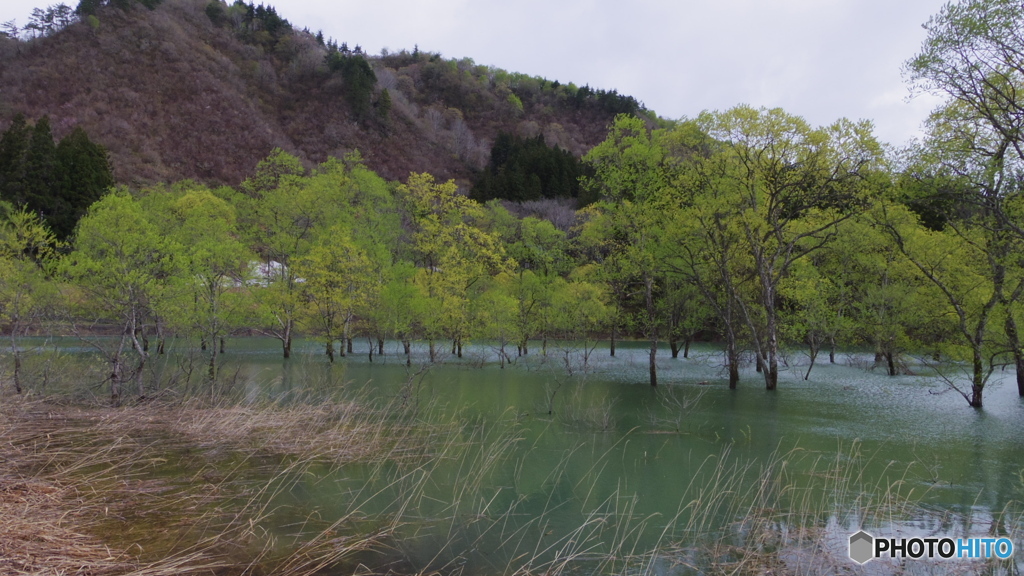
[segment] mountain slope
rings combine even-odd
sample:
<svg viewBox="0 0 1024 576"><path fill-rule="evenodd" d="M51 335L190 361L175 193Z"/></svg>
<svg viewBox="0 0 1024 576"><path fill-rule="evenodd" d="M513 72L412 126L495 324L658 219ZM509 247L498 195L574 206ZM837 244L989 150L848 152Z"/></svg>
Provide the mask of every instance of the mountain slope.
<svg viewBox="0 0 1024 576"><path fill-rule="evenodd" d="M234 7L217 4L226 17L211 19L207 0L167 0L151 11L140 7L125 11L106 6L96 13L96 22L77 22L49 36L26 41L0 40L0 128L5 128L18 111L34 119L48 113L58 139L79 125L109 150L117 180L134 185L191 178L211 183L237 184L276 146L312 165L358 148L369 166L388 179L404 179L410 171L430 171L441 179L455 178L465 182L488 162L491 143L503 131L527 137L539 135L579 156L604 137L608 122L620 111L643 111L632 98L565 85L477 65L470 60L446 60L435 54L402 52L367 58L376 76L370 113L354 111L344 77L324 62L337 48L303 31L290 31L272 39L241 34L252 29Z"/></svg>

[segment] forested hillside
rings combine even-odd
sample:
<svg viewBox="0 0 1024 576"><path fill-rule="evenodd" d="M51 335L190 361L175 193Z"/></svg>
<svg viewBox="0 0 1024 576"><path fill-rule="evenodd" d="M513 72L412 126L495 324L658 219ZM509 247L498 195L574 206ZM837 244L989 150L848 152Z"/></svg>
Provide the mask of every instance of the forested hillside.
<svg viewBox="0 0 1024 576"><path fill-rule="evenodd" d="M489 163L491 147L500 133L536 138L580 156L601 140L615 113L646 113L634 98L509 72L474 63L470 58L454 59L417 49L375 56L287 20L272 7L204 0L114 1L89 0L70 8L57 5L35 15L25 26L10 25L0 41L0 131L7 128L19 112L33 122L47 114L58 140L78 126L109 151L116 181L137 186L189 178L212 184L237 185L276 147L295 155L308 167L358 149L369 167L388 179L405 179L411 171L429 171L443 179L453 178L466 185Z"/></svg>

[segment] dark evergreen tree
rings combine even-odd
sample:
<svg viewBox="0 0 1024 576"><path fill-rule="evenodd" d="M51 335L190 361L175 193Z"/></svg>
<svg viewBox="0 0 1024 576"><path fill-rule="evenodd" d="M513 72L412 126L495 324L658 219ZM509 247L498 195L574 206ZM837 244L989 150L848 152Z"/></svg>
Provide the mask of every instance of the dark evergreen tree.
<svg viewBox="0 0 1024 576"><path fill-rule="evenodd" d="M339 72L343 80L343 94L353 113L358 118L365 118L371 109L371 100L374 87L376 83L376 76L368 62L362 55L350 54L345 52L345 44L342 44L342 51L328 54L326 58L329 69L333 72Z"/></svg>
<svg viewBox="0 0 1024 576"><path fill-rule="evenodd" d="M71 235L77 222L87 211L88 207L101 198L114 183L106 150L101 146L92 142L82 128L76 127L71 133L60 141L56 148L55 157L55 195L51 202L52 208L47 217L47 222L54 233L59 239L65 239Z"/></svg>
<svg viewBox="0 0 1024 576"><path fill-rule="evenodd" d="M382 120L386 122L389 116L392 105L392 102L389 91L383 88L376 104L378 117Z"/></svg>
<svg viewBox="0 0 1024 576"><path fill-rule="evenodd" d="M54 175L56 146L53 139L48 116L44 116L38 120L33 128L25 159L24 192L24 204L31 211L36 212L48 219L54 207L53 203L54 195Z"/></svg>
<svg viewBox="0 0 1024 576"><path fill-rule="evenodd" d="M81 0L77 6L75 11L78 15L83 16L94 15L98 8L103 5L103 0Z"/></svg>
<svg viewBox="0 0 1024 576"><path fill-rule="evenodd" d="M0 200L6 201L16 205L22 205L25 201L24 179L25 175L25 158L31 131L23 114L18 114L14 119L11 125L0 137Z"/></svg>
<svg viewBox="0 0 1024 576"><path fill-rule="evenodd" d="M205 12L212 24L218 27L221 27L227 23L227 13L225 5L219 0L213 0L205 7Z"/></svg>
<svg viewBox="0 0 1024 576"><path fill-rule="evenodd" d="M583 164L570 153L557 147L548 147L541 136L525 139L500 132L492 147L490 164L478 178L471 193L471 197L483 201L497 198L518 201L535 200L541 198L578 197L580 190L578 181L583 172Z"/></svg>

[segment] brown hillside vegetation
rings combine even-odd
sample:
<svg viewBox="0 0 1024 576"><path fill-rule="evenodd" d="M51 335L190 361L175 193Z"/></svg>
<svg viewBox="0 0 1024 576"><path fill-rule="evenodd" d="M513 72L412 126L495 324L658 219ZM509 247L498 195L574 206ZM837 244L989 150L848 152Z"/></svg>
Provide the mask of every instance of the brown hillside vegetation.
<svg viewBox="0 0 1024 576"><path fill-rule="evenodd" d="M404 179L410 171L429 171L442 179L466 180L488 160L491 143L501 130L527 137L539 135L579 156L602 139L614 114L637 104L633 99L476 65L471 59L447 60L435 54L404 52L368 57L378 79L373 91L374 113L357 120L344 97L344 81L324 63L329 49L294 22L295 31L272 43L243 42L230 22L214 25L206 11L208 0L166 0L152 11L139 6L126 12L107 5L96 14L97 20L77 22L51 35L22 42L0 37L0 130L19 112L34 120L48 113L58 139L79 125L109 150L117 181L136 185L189 178L211 183L237 184L251 173L257 162L278 146L312 165L358 148L370 167L389 179ZM385 116L381 100L384 89L391 106Z"/></svg>

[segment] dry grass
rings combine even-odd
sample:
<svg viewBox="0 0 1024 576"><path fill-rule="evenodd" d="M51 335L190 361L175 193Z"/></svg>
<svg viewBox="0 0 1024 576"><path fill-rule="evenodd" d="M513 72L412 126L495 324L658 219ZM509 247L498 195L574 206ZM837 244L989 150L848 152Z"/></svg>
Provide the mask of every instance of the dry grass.
<svg viewBox="0 0 1024 576"><path fill-rule="evenodd" d="M308 536L307 540L282 547L261 524L273 512L267 503L316 463L410 457L410 449L395 450L398 429L350 404L245 407L192 405L136 407L121 409L68 407L17 398L0 407L0 459L8 472L0 478L0 574L125 574L144 575L218 573L309 574L373 547L386 536L387 530L340 537L346 517ZM252 456L288 456L268 479L256 484L243 477ZM168 477L159 470L169 465L190 467L186 478ZM236 458L231 467L216 464L217 455ZM168 462L177 451L182 462Z"/></svg>
<svg viewBox="0 0 1024 576"><path fill-rule="evenodd" d="M128 572L133 568L132 559L123 551L112 550L94 537L83 534L76 529L76 516L72 511L81 509L83 502L74 489L51 482L6 476L0 478L0 541L0 574L34 574L46 572L56 574L112 574Z"/></svg>

